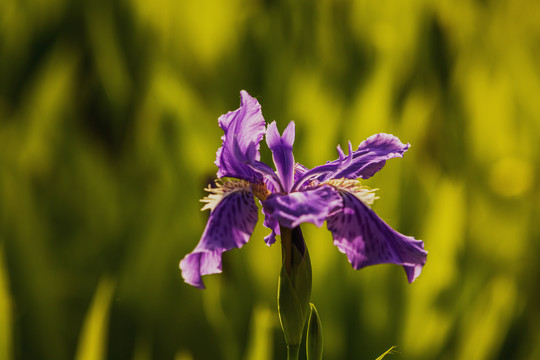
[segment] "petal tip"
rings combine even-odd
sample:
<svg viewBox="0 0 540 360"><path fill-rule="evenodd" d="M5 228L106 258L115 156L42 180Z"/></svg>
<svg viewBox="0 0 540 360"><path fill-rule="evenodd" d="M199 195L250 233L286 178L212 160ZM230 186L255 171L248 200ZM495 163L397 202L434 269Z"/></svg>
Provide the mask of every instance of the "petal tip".
<svg viewBox="0 0 540 360"><path fill-rule="evenodd" d="M282 137L285 144L291 148L293 146L295 138L295 123L294 121L290 121L286 128L283 132Z"/></svg>
<svg viewBox="0 0 540 360"><path fill-rule="evenodd" d="M179 268L181 271L182 277L184 280L184 282L194 287L201 289L205 289L204 283L203 283L200 270L200 254L194 253L190 253L185 256L179 263Z"/></svg>
<svg viewBox="0 0 540 360"><path fill-rule="evenodd" d="M404 266L404 269L406 273L409 284L413 283L420 275L425 264L417 264L419 265L411 266Z"/></svg>

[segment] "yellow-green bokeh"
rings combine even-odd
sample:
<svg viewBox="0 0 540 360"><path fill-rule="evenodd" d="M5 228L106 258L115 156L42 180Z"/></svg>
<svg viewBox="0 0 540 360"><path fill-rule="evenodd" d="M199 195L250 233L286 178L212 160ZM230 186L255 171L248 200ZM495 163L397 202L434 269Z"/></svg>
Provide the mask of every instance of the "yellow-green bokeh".
<svg viewBox="0 0 540 360"><path fill-rule="evenodd" d="M4 0L0 2L0 358L81 359L282 359L286 354L276 310L276 289L281 257L279 245L268 248L262 240L268 231L259 223L248 245L224 255L223 274L206 277L206 291L183 284L177 262L198 243L208 215L199 211L203 189L216 173L214 161L221 134L216 117L238 107L241 88L258 98L267 121L276 120L281 131L291 119L296 122L295 159L310 168L337 157L336 145L357 144L374 133L389 132L412 145L403 159L392 160L366 184L380 189L373 209L398 231L424 240L429 256L422 275L410 286L400 266L382 265L355 271L333 245L331 235L324 227L302 226L313 263L313 298L323 323L325 359L375 359L395 344L398 350L386 359L535 359L540 357L540 226L539 166L540 162L540 3L532 0L440 1L306 1L42 0L38 1ZM272 160L263 144L262 159Z"/></svg>

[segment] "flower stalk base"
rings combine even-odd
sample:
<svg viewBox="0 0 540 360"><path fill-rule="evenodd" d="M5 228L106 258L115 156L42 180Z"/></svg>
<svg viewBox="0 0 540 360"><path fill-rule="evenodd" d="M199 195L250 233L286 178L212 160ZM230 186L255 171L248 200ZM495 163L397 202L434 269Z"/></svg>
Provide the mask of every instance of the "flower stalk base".
<svg viewBox="0 0 540 360"><path fill-rule="evenodd" d="M287 345L287 360L296 360L300 357L299 356L300 345Z"/></svg>

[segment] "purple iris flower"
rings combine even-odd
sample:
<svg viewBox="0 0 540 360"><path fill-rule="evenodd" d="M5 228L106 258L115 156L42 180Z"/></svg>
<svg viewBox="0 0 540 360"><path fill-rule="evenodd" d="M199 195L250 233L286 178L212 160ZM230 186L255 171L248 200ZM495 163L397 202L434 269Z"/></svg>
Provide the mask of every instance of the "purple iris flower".
<svg viewBox="0 0 540 360"><path fill-rule="evenodd" d="M201 276L221 272L223 252L243 246L249 240L258 219L258 209L254 197L260 200L265 218L263 224L272 231L265 239L268 245L273 244L282 227L293 229L305 222L310 222L319 227L326 221L338 249L346 255L353 268L359 269L369 265L388 263L402 265L410 283L418 277L426 261L427 253L423 248L423 242L398 233L377 216L370 206L376 198L374 191L362 185L357 178L367 179L380 170L388 159L403 156L410 144L404 144L395 136L382 133L371 136L360 144L354 152L350 142L347 156L338 145L339 158L311 169L295 162L292 150L295 137L295 124L291 121L281 136L274 121L267 128L259 103L245 91L241 91L241 107L222 116L217 120L223 131L222 146L218 149L215 163L218 167L216 187L206 189L210 194L201 201L206 203L202 210L211 209L210 216L202 237L195 249L181 260L180 267L185 282L199 288L204 288ZM260 161L259 146L264 135L272 153L276 171Z"/></svg>

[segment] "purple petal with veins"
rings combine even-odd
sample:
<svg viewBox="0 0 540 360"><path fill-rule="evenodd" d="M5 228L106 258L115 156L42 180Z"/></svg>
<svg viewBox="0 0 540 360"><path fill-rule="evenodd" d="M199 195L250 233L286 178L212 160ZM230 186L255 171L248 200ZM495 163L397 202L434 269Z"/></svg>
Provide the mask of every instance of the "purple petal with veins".
<svg viewBox="0 0 540 360"><path fill-rule="evenodd" d="M264 237L264 239L265 243L269 246L275 243L276 239L276 235L281 235L280 233L280 229L278 221L272 216L265 211L264 207L263 206L262 211L265 216L264 222L263 223L264 227L265 227L271 230L270 234Z"/></svg>
<svg viewBox="0 0 540 360"><path fill-rule="evenodd" d="M308 168L303 165L299 163L295 163L294 170L294 180L295 182L301 178L308 170Z"/></svg>
<svg viewBox="0 0 540 360"><path fill-rule="evenodd" d="M304 222L310 222L319 227L323 224L327 217L333 214L340 209L342 205L342 201L337 191L332 186L324 185L301 191L285 194L271 194L268 199L262 202L265 212L277 220L280 225L290 228L294 228Z"/></svg>
<svg viewBox="0 0 540 360"><path fill-rule="evenodd" d="M351 154L351 147L349 144L349 154L347 158L339 146L338 149L339 159L327 163L309 170L299 179L295 183L292 189L293 191L299 189L300 185L311 179L316 179L322 182L326 180L343 178L352 179L362 178L366 179L372 176L384 166L387 160L396 157L402 157L404 153L408 150L410 144L404 144L395 136L388 134L381 133L372 136L361 143L356 151Z"/></svg>
<svg viewBox="0 0 540 360"><path fill-rule="evenodd" d="M180 262L180 268L185 282L199 288L204 288L201 276L222 272L222 252L236 248L240 248L249 240L258 219L258 209L255 203L253 195L250 191L238 190L224 195L211 213L204 232L197 247Z"/></svg>
<svg viewBox="0 0 540 360"><path fill-rule="evenodd" d="M254 182L261 180L261 175L252 169L247 163L251 163L260 159L259 144L265 132L265 121L262 114L260 105L257 100L250 96L246 91L241 90L241 104L239 109L229 112L218 119L219 126L223 129L224 133L222 137L222 146L217 150L215 163L219 168L217 174L218 178L225 177L231 177Z"/></svg>
<svg viewBox="0 0 540 360"><path fill-rule="evenodd" d="M346 161L337 160L334 162L339 162L338 171L331 175L325 178L342 178L355 179L359 177L365 179L371 177L383 167L387 160L396 157L403 157L403 154L407 151L410 146L409 144L404 144L395 136L388 134L381 133L372 136L361 143L356 151L352 155L352 160ZM349 150L351 148L349 142Z"/></svg>
<svg viewBox="0 0 540 360"><path fill-rule="evenodd" d="M426 261L427 253L423 248L423 242L401 234L394 230L381 219L368 207L353 194L346 191L340 191L343 201L343 210L329 217L327 221L328 229L333 233L334 243L342 253L346 254L354 269L360 269L366 266L384 263L391 263L403 266L409 282L413 282L420 274Z"/></svg>
<svg viewBox="0 0 540 360"><path fill-rule="evenodd" d="M277 174L281 182L282 186L284 192L289 192L292 187L294 179L294 159L292 151L295 137L295 127L294 122L291 121L287 127L283 132L283 136L280 136L275 120L268 126L266 134L266 141L268 146L272 152L273 160L277 170Z"/></svg>

